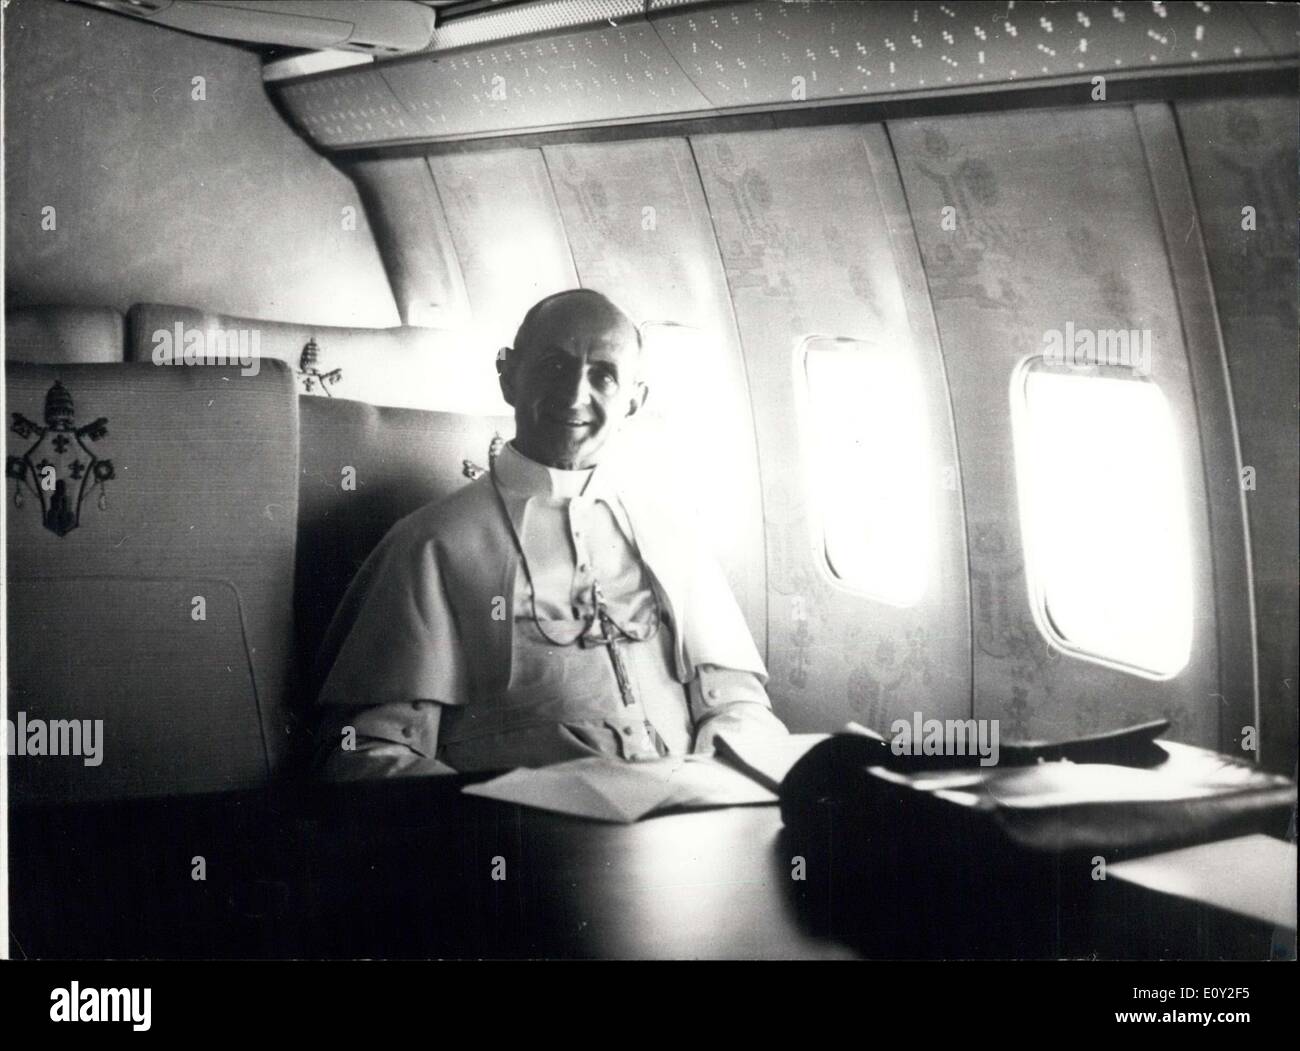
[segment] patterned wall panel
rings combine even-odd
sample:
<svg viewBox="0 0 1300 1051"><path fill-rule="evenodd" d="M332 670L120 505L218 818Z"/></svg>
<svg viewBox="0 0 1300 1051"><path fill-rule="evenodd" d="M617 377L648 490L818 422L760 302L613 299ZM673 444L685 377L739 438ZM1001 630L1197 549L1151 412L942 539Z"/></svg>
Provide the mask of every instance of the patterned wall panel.
<svg viewBox="0 0 1300 1051"><path fill-rule="evenodd" d="M1298 474L1297 389L1300 385L1296 312L1297 240L1295 221L1298 104L1294 97L1177 103L1176 111L1198 206L1201 229L1214 281L1219 318L1232 381L1243 464L1254 468L1254 488L1245 490L1251 535L1258 624L1263 760L1276 767L1295 743L1297 703L1297 551L1300 547Z"/></svg>
<svg viewBox="0 0 1300 1051"><path fill-rule="evenodd" d="M1216 629L1204 476L1196 436L1200 427L1159 218L1133 113L1125 107L906 121L890 124L928 275L957 414L971 555L976 715L1001 719L1004 736L1061 737L1158 717L1171 719L1174 738L1212 746L1218 745ZM1157 681L1065 654L1049 646L1031 617L1019 522L1009 398L1010 378L1019 363L1042 352L1045 332L1072 324L1079 329L1147 329L1152 333L1151 378L1167 397L1181 441L1191 527L1194 615L1191 663L1172 679ZM1161 536L1080 537L1080 542L1162 544ZM955 229L943 229L943 208L955 208Z"/></svg>
<svg viewBox="0 0 1300 1051"><path fill-rule="evenodd" d="M423 327L458 328L467 322L469 311L467 297L447 222L430 170L422 157L361 161L348 169L362 194L366 209L376 232L376 237L403 324Z"/></svg>
<svg viewBox="0 0 1300 1051"><path fill-rule="evenodd" d="M1259 727L1256 645L1253 630L1254 596L1250 573L1246 496L1242 489L1240 452L1222 337L1215 309L1213 284L1202 238L1191 236L1199 217L1173 109L1166 103L1137 103L1133 108L1162 225L1167 258L1177 300L1195 398L1213 554L1220 686L1216 700L1220 718L1220 745L1224 751L1241 751L1243 727Z"/></svg>
<svg viewBox="0 0 1300 1051"><path fill-rule="evenodd" d="M643 440L639 462L664 477L661 491L694 504L706 536L711 538L761 650L765 642L766 604L761 503L753 420L744 365L708 211L688 143L680 138L616 144L563 146L544 150L581 283L610 293L637 321L647 323L651 396L634 432ZM665 321L681 328L652 324Z"/></svg>
<svg viewBox="0 0 1300 1051"><path fill-rule="evenodd" d="M768 557L770 686L797 729L838 730L849 718L888 731L891 720L919 711L936 718L967 716L970 710L970 625L960 500L939 484L943 470L957 462L940 356L914 276L919 271L889 148L880 127L844 127L700 136L692 140L721 249L750 372L762 461ZM806 486L803 439L796 426L795 355L805 337L818 334L905 344L923 379L925 412L933 446L936 537L929 559L933 572L920 601L908 608L892 605L849 591L826 571Z"/></svg>
<svg viewBox="0 0 1300 1051"><path fill-rule="evenodd" d="M579 284L540 150L512 150L498 152L431 157L429 161L457 253L474 320L467 335L467 352L473 356L474 367L491 369L496 350L511 343L528 307L548 294Z"/></svg>

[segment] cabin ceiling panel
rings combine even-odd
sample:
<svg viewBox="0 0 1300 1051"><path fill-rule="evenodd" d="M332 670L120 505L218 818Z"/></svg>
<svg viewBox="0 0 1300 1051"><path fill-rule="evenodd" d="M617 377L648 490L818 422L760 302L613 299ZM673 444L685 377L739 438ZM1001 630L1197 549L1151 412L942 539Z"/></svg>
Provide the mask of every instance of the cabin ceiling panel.
<svg viewBox="0 0 1300 1051"><path fill-rule="evenodd" d="M280 100L308 137L318 145L327 148L349 145L359 142L385 142L409 139L417 135L417 127L382 75L373 68L284 83L277 88Z"/></svg>
<svg viewBox="0 0 1300 1051"><path fill-rule="evenodd" d="M1199 62L1271 57L1265 42L1234 4L1061 2L1057 3L956 2L894 3L816 2L808 3L740 3L698 10L676 11L653 17L653 23L677 61L715 107L760 105L966 85L1001 84L1037 78L1114 72Z"/></svg>
<svg viewBox="0 0 1300 1051"><path fill-rule="evenodd" d="M613 121L704 108L708 104L681 71L652 28L642 20L437 56L419 61L378 67L415 124L417 135L438 137L495 132L592 121Z"/></svg>
<svg viewBox="0 0 1300 1051"><path fill-rule="evenodd" d="M1078 83L1084 101L1095 76L1145 76L1210 66L1293 60L1298 52L1295 17L1256 5L1229 3L956 2L952 3L859 2L676 4L639 4L626 0L557 0L457 20L421 55L269 84L305 133L327 149L527 133L538 130L766 109L792 110L825 104L1041 83Z"/></svg>

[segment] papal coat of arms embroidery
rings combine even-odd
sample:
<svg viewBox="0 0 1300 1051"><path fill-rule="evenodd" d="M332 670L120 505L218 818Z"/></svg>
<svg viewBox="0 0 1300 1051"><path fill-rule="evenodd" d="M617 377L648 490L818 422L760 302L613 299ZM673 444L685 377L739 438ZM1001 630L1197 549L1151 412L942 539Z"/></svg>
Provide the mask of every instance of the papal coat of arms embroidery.
<svg viewBox="0 0 1300 1051"><path fill-rule="evenodd" d="M24 440L36 438L24 453L7 457L6 475L15 481L14 503L19 509L24 506L23 489L29 490L38 500L44 526L59 537L65 536L79 525L82 505L92 492L98 492L98 509L106 510L106 483L115 477L114 461L99 456L92 446L107 435L107 418L101 417L80 427L76 425L73 397L59 380L46 393L43 426L14 411L10 430Z"/></svg>
<svg viewBox="0 0 1300 1051"><path fill-rule="evenodd" d="M302 350L297 374L302 380L305 392L312 393L318 388L326 397L332 397L329 387L336 384L342 380L343 374L339 367L325 372L320 369L320 347L312 336Z"/></svg>
<svg viewBox="0 0 1300 1051"><path fill-rule="evenodd" d="M494 463L505 442L504 438L498 433L494 433L494 436L490 443L488 454L489 468L485 468L471 460L465 458L462 462L462 474L471 480L475 480L489 473L490 466Z"/></svg>

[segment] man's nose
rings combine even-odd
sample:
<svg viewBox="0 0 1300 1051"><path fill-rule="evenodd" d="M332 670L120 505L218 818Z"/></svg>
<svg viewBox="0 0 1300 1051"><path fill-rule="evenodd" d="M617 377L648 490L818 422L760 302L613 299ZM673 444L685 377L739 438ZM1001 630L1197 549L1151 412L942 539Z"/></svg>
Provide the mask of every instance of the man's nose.
<svg viewBox="0 0 1300 1051"><path fill-rule="evenodd" d="M579 367L569 372L564 378L564 392L569 408L580 408L585 406L589 403L592 390L585 368Z"/></svg>

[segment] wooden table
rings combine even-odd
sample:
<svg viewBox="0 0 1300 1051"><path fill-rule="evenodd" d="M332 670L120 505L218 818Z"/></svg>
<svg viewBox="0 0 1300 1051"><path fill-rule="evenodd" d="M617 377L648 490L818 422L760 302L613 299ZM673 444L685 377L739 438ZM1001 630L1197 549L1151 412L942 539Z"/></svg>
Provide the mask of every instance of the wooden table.
<svg viewBox="0 0 1300 1051"><path fill-rule="evenodd" d="M10 822L13 954L34 957L227 957L841 958L852 951L810 931L800 921L799 882L779 845L782 821L775 805L667 814L630 825L605 824L460 795L464 777L322 786L296 795L252 793L15 812ZM202 858L205 879L195 880L196 858Z"/></svg>
<svg viewBox="0 0 1300 1051"><path fill-rule="evenodd" d="M1171 916L1071 873L1043 870L988 882L973 868L951 865L944 883L935 883L927 868L864 873L861 850L847 872L831 862L861 846L842 839L813 850L793 846L774 805L664 814L629 825L604 824L461 795L467 777L396 780L65 808L17 809L11 815L12 953L39 958L469 958L764 959L940 956L1216 955L1267 955L1268 932L1246 931L1238 945L1219 930L1206 942L1204 915L1185 909ZM896 830L925 851L942 852L921 830ZM1158 947L1142 920L1157 916ZM1171 924L1189 937L1170 938Z"/></svg>

